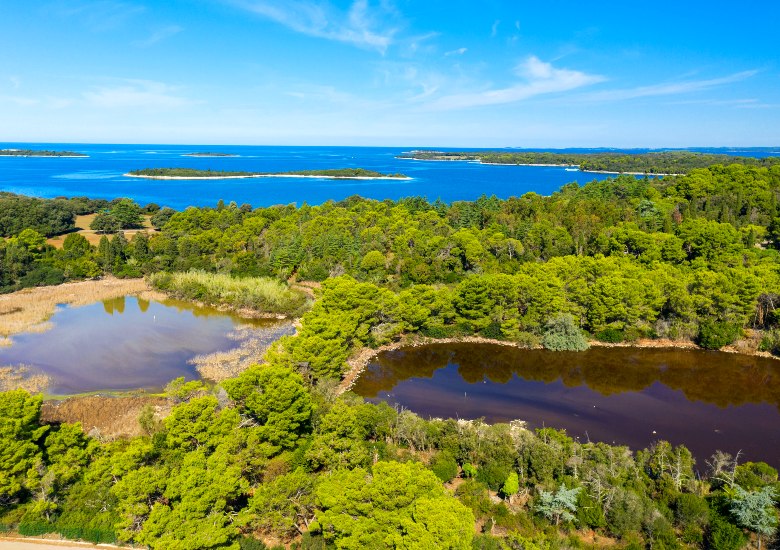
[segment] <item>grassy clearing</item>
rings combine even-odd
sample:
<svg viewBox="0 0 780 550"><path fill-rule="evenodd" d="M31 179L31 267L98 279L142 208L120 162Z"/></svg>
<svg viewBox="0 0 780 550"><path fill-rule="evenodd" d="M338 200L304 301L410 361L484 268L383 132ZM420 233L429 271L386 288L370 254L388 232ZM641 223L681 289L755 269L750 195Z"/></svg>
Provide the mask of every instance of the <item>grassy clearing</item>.
<svg viewBox="0 0 780 550"><path fill-rule="evenodd" d="M128 295L148 294L150 290L144 279L119 279L107 278L99 280L70 283L54 286L31 288L8 294L0 295L0 345L10 345L9 336L24 332L44 332L53 326L46 321L52 316L58 304L64 304L77 307L100 301Z"/></svg>
<svg viewBox="0 0 780 550"><path fill-rule="evenodd" d="M89 228L97 214L77 215L75 220L76 232L84 236L92 245L97 246L102 236ZM127 229L122 231L127 239L131 239L134 234L141 232L151 233L155 230L151 224L151 215L143 215L142 220L143 228L139 229ZM57 248L62 248L64 240L67 235L63 234L52 237L47 239L47 243ZM112 236L108 235L109 239Z"/></svg>
<svg viewBox="0 0 780 550"><path fill-rule="evenodd" d="M225 305L237 310L243 310L288 316L296 316L308 308L310 301L303 293L289 289L289 285L270 278L235 278L228 275L209 273L202 271L192 271L184 273L155 273L149 280L153 287L177 298L197 301L213 305Z"/></svg>

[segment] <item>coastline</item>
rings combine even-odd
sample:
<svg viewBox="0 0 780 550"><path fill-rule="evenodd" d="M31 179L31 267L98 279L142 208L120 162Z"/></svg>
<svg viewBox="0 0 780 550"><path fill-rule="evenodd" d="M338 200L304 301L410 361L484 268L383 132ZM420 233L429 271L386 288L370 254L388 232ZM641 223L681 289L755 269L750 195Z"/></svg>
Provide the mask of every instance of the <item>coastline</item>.
<svg viewBox="0 0 780 550"><path fill-rule="evenodd" d="M162 180L214 180L237 179L270 178L297 178L358 180L397 180L404 181L414 179L410 177L376 176L378 177L362 176L299 175L293 174L256 174L244 175L222 176L194 176L190 177L184 176L152 176L126 173L122 176L132 178Z"/></svg>
<svg viewBox="0 0 780 550"><path fill-rule="evenodd" d="M89 158L89 155L18 155L0 154L0 157L12 157L35 158Z"/></svg>
<svg viewBox="0 0 780 550"><path fill-rule="evenodd" d="M551 167L578 168L580 172L586 173L618 175L622 174L640 176L658 177L667 176L681 176L685 174L673 173L660 173L617 171L595 170L582 170L577 164L564 164L556 163L552 164L540 163L509 163L485 162L479 159L457 158L452 158L428 159L409 157L394 157L399 160L411 160L427 162L475 162L483 165L502 166L519 166L542 167Z"/></svg>
<svg viewBox="0 0 780 550"><path fill-rule="evenodd" d="M364 347L357 349L346 361L348 368L336 390L337 396L350 391L371 360L381 353L405 348L436 344L468 343L477 344L486 344L523 349L545 349L540 346L532 347L524 346L519 343L476 336L469 336L445 338L439 339L420 335L415 333L402 336L399 340L376 348ZM613 348L660 349L695 350L708 351L688 340L652 339L646 338L631 342L610 343L593 340L588 341L590 347ZM755 350L741 350L734 344L721 348L718 352L780 360L780 358L769 353Z"/></svg>

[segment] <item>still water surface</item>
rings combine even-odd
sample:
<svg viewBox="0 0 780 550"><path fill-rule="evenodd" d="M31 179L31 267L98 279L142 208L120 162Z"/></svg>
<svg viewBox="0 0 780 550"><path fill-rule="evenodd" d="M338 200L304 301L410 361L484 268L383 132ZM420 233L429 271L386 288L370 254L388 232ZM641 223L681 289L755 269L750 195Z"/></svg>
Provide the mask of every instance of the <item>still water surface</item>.
<svg viewBox="0 0 780 550"><path fill-rule="evenodd" d="M618 348L593 348L585 352L568 353L518 349L487 344L436 344L382 353L369 365L354 387L355 392L375 402L382 400L430 417L484 418L491 423L522 418L532 427L547 426L566 429L571 437L628 445L639 450L660 439L688 446L698 459L699 467L717 449L734 454L741 449L745 460L761 460L780 467L780 362L770 359L694 350Z"/></svg>
<svg viewBox="0 0 780 550"><path fill-rule="evenodd" d="M187 362L196 355L236 348L236 341L229 336L236 326L249 324L270 329L275 338L292 331L290 324L263 320L245 320L210 308L198 307L179 301L152 302L132 297L124 297L80 307L62 307L50 319L54 326L47 332L14 335L12 347L0 349L0 365L31 365L35 371L48 375L51 380L47 393L57 395L106 390L129 390L134 389L159 390L170 380L182 376L189 380L200 378L196 368Z"/></svg>

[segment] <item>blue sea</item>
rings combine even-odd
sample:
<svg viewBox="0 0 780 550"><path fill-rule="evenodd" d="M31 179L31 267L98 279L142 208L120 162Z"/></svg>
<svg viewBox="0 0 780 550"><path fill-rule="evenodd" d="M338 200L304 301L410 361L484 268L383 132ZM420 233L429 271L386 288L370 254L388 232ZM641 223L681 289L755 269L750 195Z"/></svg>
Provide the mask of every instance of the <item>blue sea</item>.
<svg viewBox="0 0 780 550"><path fill-rule="evenodd" d="M485 165L471 162L446 162L403 160L395 157L416 148L353 147L128 145L45 143L0 143L0 148L67 150L85 154L88 158L0 157L0 190L43 198L82 196L107 199L130 197L143 205L152 202L177 209L193 206L213 206L221 199L226 202L247 203L255 207L292 203L313 205L358 195L379 200L418 196L446 201L473 200L484 194L505 198L531 192L548 195L567 183L575 181L581 184L597 179L605 179L606 175L567 171L562 167L506 166ZM410 176L412 180L338 180L303 178L234 179L201 181L151 180L123 177L130 170L156 167L182 167L228 171L281 172L285 171L360 167L385 173L402 173ZM740 150L698 149L702 151L751 156L779 155L777 151L762 149ZM195 152L214 152L236 154L231 157L188 157L183 155ZM578 152L619 151L615 149L564 149L556 152Z"/></svg>

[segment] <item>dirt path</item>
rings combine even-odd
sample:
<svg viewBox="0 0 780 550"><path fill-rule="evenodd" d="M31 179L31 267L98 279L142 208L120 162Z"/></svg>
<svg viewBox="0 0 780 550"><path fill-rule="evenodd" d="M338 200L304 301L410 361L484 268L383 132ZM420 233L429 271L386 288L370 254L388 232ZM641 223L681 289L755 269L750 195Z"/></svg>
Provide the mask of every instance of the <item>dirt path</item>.
<svg viewBox="0 0 780 550"><path fill-rule="evenodd" d="M86 543L67 541L40 539L14 538L3 537L0 540L0 550L60 550L64 548L104 549L113 548L122 548L117 546L104 544L98 546Z"/></svg>

